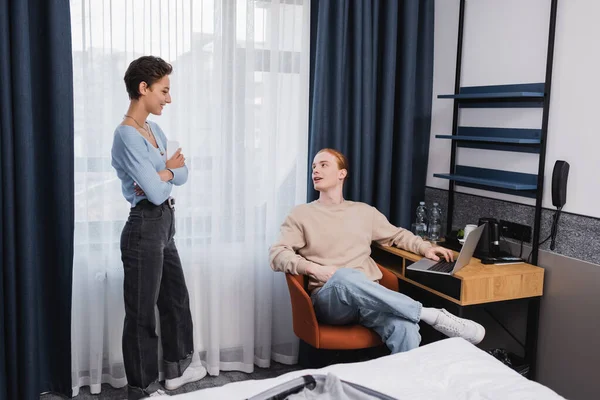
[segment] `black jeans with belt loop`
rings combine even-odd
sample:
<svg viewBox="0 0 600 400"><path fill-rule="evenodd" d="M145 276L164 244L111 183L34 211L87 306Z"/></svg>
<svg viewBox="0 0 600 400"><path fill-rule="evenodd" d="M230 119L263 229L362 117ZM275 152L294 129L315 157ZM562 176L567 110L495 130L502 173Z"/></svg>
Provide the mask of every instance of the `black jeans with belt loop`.
<svg viewBox="0 0 600 400"><path fill-rule="evenodd" d="M193 326L189 304L189 297L179 255L174 241L175 229L175 220L174 209L168 201L158 206L143 200L132 209L122 232L120 245L124 270L124 284L125 318L122 342L125 368L130 390L144 392L150 385L158 380L158 337L156 333L155 304L159 307L165 378L172 379L181 376L190 363L193 352Z"/></svg>

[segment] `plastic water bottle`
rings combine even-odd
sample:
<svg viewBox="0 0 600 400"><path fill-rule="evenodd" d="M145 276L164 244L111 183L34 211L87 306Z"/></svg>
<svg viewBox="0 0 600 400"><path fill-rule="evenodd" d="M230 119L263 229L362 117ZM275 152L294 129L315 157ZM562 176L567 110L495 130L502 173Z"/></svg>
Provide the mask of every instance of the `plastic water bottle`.
<svg viewBox="0 0 600 400"><path fill-rule="evenodd" d="M427 235L427 209L424 201L421 201L416 211L415 230L415 234L423 238Z"/></svg>
<svg viewBox="0 0 600 400"><path fill-rule="evenodd" d="M441 208L437 202L434 202L432 207L430 211L429 224L429 239L432 241L439 241L441 234L442 212Z"/></svg>

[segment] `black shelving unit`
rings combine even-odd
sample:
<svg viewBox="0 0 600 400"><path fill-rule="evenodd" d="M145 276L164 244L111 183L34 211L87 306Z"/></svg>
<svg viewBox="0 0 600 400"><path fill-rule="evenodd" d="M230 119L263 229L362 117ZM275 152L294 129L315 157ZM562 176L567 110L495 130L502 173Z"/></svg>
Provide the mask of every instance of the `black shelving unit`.
<svg viewBox="0 0 600 400"><path fill-rule="evenodd" d="M465 0L460 1L455 83L454 94L439 95L438 99L453 99L453 118L451 135L440 134L435 137L452 141L449 173L435 173L434 176L449 180L447 232L452 231L455 186L459 185L531 198L535 198L535 212L532 245L532 263L537 266L540 231L548 122L550 101L556 18L557 12L557 0L551 0L545 81L534 83L464 87L460 84L465 13ZM541 129L518 129L458 126L459 111L464 108L543 108ZM538 174L530 174L460 165L456 165L456 154L459 147L529 153L538 154ZM525 361L529 366L529 377L535 380L540 298L529 299L526 340L524 345Z"/></svg>
<svg viewBox="0 0 600 400"><path fill-rule="evenodd" d="M454 100L452 133L435 135L437 139L452 140L450 168L448 173L434 173L435 177L449 180L447 234L452 230L455 186L464 186L536 199L532 246L532 263L537 265L540 236L540 227L546 151L546 142L548 123L557 5L557 0L551 0L551 11L550 16L545 81L531 83L464 87L460 85L465 11L465 0L461 0L460 4L455 85L455 93L437 95L441 99L450 99ZM542 123L540 129L496 128L459 126L458 122L460 110L466 108L543 108ZM461 147L538 154L538 170L536 174L532 174L475 167L456 164L457 149Z"/></svg>

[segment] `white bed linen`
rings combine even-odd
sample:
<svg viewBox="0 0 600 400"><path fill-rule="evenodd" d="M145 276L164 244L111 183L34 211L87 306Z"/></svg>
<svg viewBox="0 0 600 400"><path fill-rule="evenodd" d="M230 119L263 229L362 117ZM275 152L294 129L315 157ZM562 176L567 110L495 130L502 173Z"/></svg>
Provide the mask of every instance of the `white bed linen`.
<svg viewBox="0 0 600 400"><path fill-rule="evenodd" d="M399 399L454 399L461 400L490 399L554 400L563 398L548 388L537 383L526 379L488 354L460 338L454 338L436 342L405 353L396 354L364 362L348 364L338 364L319 369L310 369L295 371L271 379L236 382L219 387L206 389L170 397L158 397L179 400L223 400L244 399L257 394L282 383L307 374L326 374L330 372L344 380L362 385Z"/></svg>

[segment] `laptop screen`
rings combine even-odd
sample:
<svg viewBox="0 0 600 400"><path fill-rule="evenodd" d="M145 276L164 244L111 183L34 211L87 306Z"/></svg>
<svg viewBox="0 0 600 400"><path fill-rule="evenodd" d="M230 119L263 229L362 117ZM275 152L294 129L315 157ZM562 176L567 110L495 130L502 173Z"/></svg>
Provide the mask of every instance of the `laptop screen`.
<svg viewBox="0 0 600 400"><path fill-rule="evenodd" d="M470 232L461 250L458 258L453 272L457 272L456 271L469 263L474 253L483 231L485 225L483 224Z"/></svg>

